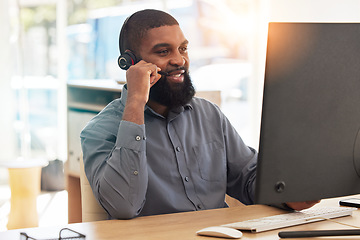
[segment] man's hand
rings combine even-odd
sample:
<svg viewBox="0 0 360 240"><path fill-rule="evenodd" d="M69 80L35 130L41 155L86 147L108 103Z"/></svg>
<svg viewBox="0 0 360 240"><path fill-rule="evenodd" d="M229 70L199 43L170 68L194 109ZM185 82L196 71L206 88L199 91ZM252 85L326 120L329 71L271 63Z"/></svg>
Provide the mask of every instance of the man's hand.
<svg viewBox="0 0 360 240"><path fill-rule="evenodd" d="M133 122L140 125L144 123L144 107L148 100L149 96L150 89L162 76L156 72L162 70L155 65L142 60L135 65L134 65L129 68L126 73L127 83L127 91L128 89L127 99L122 119L128 121Z"/></svg>
<svg viewBox="0 0 360 240"><path fill-rule="evenodd" d="M132 100L138 101L145 105L148 100L150 88L161 78L161 75L156 72L162 70L152 63L148 63L142 60L135 65L134 65L129 68L126 73L127 83L128 97Z"/></svg>
<svg viewBox="0 0 360 240"><path fill-rule="evenodd" d="M298 211L309 208L320 202L320 200L316 200L318 201L313 201L297 202L292 202L286 203L287 206L293 209Z"/></svg>

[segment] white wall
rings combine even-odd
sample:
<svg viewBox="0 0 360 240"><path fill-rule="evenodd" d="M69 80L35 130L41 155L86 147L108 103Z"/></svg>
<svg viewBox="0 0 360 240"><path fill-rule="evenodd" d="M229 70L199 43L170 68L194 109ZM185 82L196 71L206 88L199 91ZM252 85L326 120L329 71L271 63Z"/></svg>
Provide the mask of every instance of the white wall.
<svg viewBox="0 0 360 240"><path fill-rule="evenodd" d="M360 22L360 0L291 0L270 0L269 19L271 21L305 21L307 22L312 21L327 22L331 21L336 22Z"/></svg>
<svg viewBox="0 0 360 240"><path fill-rule="evenodd" d="M10 45L9 41L10 37L9 0L1 0L0 3L0 53L0 106L1 110L0 119L0 161L10 160L14 158L14 144L15 146L14 133L13 123L14 117L14 98L11 89L11 66ZM6 169L0 169L0 181L3 181L7 179L7 173Z"/></svg>
<svg viewBox="0 0 360 240"><path fill-rule="evenodd" d="M67 159L67 109L66 101L67 97L66 88L67 76L67 58L68 60L67 51L67 41L66 37L67 17L67 1L61 0L57 0L56 10L57 18L56 24L57 38L57 43L58 61L57 70L59 86L58 89L58 142L57 157L61 160Z"/></svg>

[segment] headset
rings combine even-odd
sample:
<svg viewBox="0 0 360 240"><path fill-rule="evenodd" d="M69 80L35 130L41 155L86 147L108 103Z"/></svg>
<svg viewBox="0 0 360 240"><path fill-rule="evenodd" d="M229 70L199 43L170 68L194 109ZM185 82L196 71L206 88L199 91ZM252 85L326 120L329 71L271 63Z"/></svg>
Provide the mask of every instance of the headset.
<svg viewBox="0 0 360 240"><path fill-rule="evenodd" d="M134 15L132 15L127 18L126 19L124 22L119 35L119 45L120 55L118 59L118 64L121 69L126 70L131 66L136 64L139 60L136 57L134 53L127 49L125 51L124 46L124 36L125 28L129 19Z"/></svg>
<svg viewBox="0 0 360 240"><path fill-rule="evenodd" d="M126 70L131 66L136 64L138 62L136 57L134 53L133 54L130 50L126 50L125 53L120 55L118 59L118 64L121 69Z"/></svg>

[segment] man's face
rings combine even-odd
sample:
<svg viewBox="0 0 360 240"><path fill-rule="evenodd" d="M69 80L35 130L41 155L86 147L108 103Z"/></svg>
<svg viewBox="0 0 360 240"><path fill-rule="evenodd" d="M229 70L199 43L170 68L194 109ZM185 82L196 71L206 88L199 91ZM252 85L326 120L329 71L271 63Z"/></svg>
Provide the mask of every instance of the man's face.
<svg viewBox="0 0 360 240"><path fill-rule="evenodd" d="M148 30L141 42L141 45L139 49L139 54L143 60L154 64L161 68L161 70L169 73L170 75L166 77L168 81L172 83L180 83L184 80L183 76L184 70L178 70L178 68L183 68L188 72L189 65L189 61L187 48L188 42L184 36L179 26L177 24L172 26L164 26Z"/></svg>
<svg viewBox="0 0 360 240"><path fill-rule="evenodd" d="M175 107L183 105L191 100L195 92L188 73L189 65L189 61L187 48L188 42L184 36L179 26L177 24L172 26L166 26L150 29L142 40L139 50L139 54L144 61L152 63L156 65L169 74L168 76L163 76L150 90L150 94L149 98L163 105L170 107Z"/></svg>

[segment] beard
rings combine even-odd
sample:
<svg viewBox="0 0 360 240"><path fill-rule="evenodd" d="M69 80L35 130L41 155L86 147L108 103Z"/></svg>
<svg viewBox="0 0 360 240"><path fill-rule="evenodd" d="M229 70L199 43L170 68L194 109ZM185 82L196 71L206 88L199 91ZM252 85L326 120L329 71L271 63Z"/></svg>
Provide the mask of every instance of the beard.
<svg viewBox="0 0 360 240"><path fill-rule="evenodd" d="M151 87L149 95L149 99L167 107L172 108L183 106L188 103L189 103L195 94L195 89L193 85L188 71L185 71L184 76L184 81L181 83L173 83L171 84L167 81L166 76L162 76L158 82L155 85Z"/></svg>

